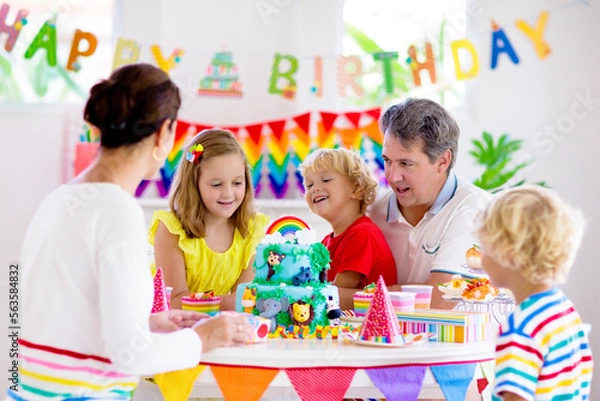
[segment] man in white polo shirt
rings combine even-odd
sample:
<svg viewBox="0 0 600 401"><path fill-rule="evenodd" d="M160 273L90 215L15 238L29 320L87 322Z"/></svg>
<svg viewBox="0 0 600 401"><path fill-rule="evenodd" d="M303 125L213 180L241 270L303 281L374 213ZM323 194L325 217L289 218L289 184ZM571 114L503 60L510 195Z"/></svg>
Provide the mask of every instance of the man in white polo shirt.
<svg viewBox="0 0 600 401"><path fill-rule="evenodd" d="M452 172L458 148L459 128L453 117L440 105L428 99L409 99L404 102L390 107L380 119L380 126L384 136L382 155L385 168L385 175L390 188L380 195L368 213L372 219L382 230L394 255L399 286L390 286L390 290L400 290L399 285L409 283L434 285L431 308L451 309L454 305L442 300L441 292L435 289L436 285L450 280L452 274L464 274L465 253L476 241L472 231L473 222L477 214L491 198L490 194L456 175Z"/></svg>

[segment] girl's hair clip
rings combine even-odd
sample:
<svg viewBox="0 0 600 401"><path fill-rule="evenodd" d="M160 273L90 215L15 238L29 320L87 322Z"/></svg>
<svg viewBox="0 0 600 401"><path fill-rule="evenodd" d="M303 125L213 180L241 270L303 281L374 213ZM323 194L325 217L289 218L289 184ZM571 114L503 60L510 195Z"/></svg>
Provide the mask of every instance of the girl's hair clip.
<svg viewBox="0 0 600 401"><path fill-rule="evenodd" d="M186 154L186 160L192 163L197 164L198 164L201 156L202 156L204 149L202 145L203 144L195 144L190 147Z"/></svg>

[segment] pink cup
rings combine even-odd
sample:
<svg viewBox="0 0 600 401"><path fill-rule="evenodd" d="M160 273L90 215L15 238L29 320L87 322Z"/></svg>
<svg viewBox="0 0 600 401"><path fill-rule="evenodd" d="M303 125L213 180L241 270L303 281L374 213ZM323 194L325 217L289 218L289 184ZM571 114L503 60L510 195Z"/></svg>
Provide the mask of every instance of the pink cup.
<svg viewBox="0 0 600 401"><path fill-rule="evenodd" d="M402 292L408 292L415 293L415 309L428 309L430 308L432 292L433 286L429 285L418 285L401 285Z"/></svg>
<svg viewBox="0 0 600 401"><path fill-rule="evenodd" d="M410 312L414 312L415 306L416 293L412 292L389 292L390 299L392 303L395 312L399 313Z"/></svg>

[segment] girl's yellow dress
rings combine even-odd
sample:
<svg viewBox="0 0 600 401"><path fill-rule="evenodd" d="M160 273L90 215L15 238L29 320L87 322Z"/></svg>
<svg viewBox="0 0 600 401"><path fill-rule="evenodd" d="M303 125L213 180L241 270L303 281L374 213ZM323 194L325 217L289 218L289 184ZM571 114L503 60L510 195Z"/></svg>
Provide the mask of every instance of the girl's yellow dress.
<svg viewBox="0 0 600 401"><path fill-rule="evenodd" d="M183 251L184 256L188 289L192 292L201 292L213 290L217 296L229 293L243 271L248 265L255 252L256 247L264 236L269 219L266 215L257 212L249 223L249 233L244 239L236 227L233 240L229 249L222 253L215 252L210 249L203 238L188 238L179 220L173 212L164 210L156 210L153 216L149 232L149 241L153 246L158 223L162 222L171 234L179 235L179 247Z"/></svg>

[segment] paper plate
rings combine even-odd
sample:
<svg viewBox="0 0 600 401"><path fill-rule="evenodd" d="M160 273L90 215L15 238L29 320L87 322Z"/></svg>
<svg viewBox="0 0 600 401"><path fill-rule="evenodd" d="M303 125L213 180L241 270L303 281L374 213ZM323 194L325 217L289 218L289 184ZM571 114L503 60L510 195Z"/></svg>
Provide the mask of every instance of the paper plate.
<svg viewBox="0 0 600 401"><path fill-rule="evenodd" d="M473 268L469 266L466 264L461 264L461 268L463 268L468 271L468 272L473 273L479 276L488 276L484 269L482 268Z"/></svg>
<svg viewBox="0 0 600 401"><path fill-rule="evenodd" d="M462 296L456 296L442 295L442 298L446 301L461 301L463 300Z"/></svg>
<svg viewBox="0 0 600 401"><path fill-rule="evenodd" d="M429 341L429 339L435 334L431 333L422 333L415 335L411 334L403 335L412 339L403 343L381 343L369 341L361 340L354 340L353 343L358 345L376 347L381 347L394 348L415 346L423 344Z"/></svg>
<svg viewBox="0 0 600 401"><path fill-rule="evenodd" d="M353 323L362 323L364 319L364 317L352 316L341 316L340 319L340 321L344 322Z"/></svg>

